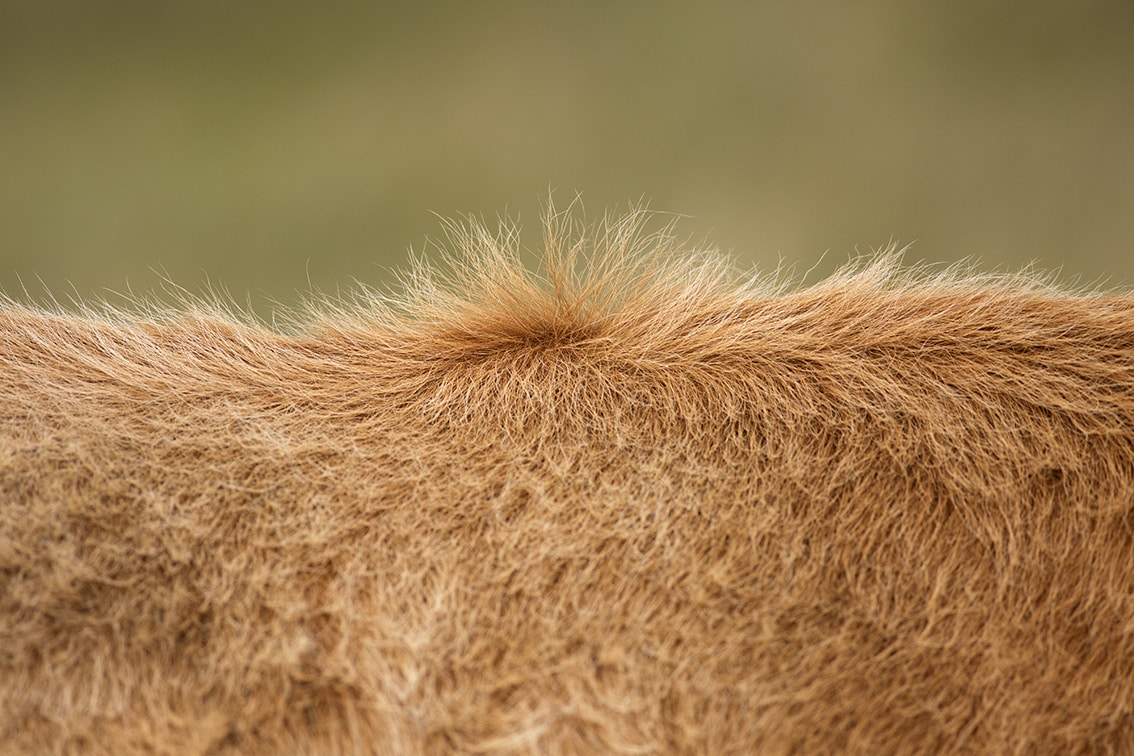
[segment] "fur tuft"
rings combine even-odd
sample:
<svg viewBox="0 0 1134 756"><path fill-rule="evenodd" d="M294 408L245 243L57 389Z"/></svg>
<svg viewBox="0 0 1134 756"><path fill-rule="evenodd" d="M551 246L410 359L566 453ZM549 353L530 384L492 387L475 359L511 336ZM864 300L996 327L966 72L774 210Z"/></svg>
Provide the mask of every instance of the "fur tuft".
<svg viewBox="0 0 1134 756"><path fill-rule="evenodd" d="M583 230L565 214L550 218L542 269L525 269L514 229L493 235L478 224L448 227L455 252L439 270L418 264L397 296L362 290L351 302L317 304L284 334L192 301L175 311L46 310L0 304L0 753L782 753L985 752L1134 753L1134 295L1066 290L1036 278L904 269L895 250L859 261L808 289L773 278L742 281L719 254L684 250L669 230L645 234L646 215L637 213Z"/></svg>

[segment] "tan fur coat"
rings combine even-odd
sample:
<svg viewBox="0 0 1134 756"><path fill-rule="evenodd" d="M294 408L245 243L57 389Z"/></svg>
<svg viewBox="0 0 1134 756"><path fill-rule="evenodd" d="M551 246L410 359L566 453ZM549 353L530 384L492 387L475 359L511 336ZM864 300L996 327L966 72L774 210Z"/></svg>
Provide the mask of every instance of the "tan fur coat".
<svg viewBox="0 0 1134 756"><path fill-rule="evenodd" d="M543 274L525 273L513 239L465 228L447 276L419 268L398 297L361 293L351 305L324 305L290 328L274 331L201 304L145 315L0 306L0 753L642 753L1134 753L1134 295L1070 292L1025 278L903 272L891 257L859 263L808 289L738 282L718 256L677 251L669 236L641 234L639 215L586 231L552 230Z"/></svg>

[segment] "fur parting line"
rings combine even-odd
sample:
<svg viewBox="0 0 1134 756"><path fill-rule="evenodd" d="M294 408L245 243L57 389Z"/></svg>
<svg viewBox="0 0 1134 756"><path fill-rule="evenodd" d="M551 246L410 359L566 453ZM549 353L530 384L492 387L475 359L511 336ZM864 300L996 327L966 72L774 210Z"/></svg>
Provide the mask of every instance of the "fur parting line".
<svg viewBox="0 0 1134 756"><path fill-rule="evenodd" d="M439 271L420 264L397 295L361 291L351 302L323 303L275 330L200 301L145 312L0 304L0 754L61 754L1134 753L1134 294L1069 290L1029 277L907 270L890 254L858 262L808 288L737 278L718 254L684 250L668 233L644 234L640 212L585 228L553 215L540 273L525 269L514 233L453 226L455 252Z"/></svg>

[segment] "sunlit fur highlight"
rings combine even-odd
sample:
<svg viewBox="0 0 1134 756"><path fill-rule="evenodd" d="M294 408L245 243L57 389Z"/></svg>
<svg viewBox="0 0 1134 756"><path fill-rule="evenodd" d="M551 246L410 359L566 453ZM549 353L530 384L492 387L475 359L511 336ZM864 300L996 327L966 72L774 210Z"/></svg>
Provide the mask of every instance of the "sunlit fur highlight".
<svg viewBox="0 0 1134 756"><path fill-rule="evenodd" d="M893 253L858 262L809 288L739 278L718 254L686 251L668 233L644 234L641 213L584 228L553 215L540 273L524 268L515 232L454 225L448 263L414 268L398 295L362 291L350 303L323 303L275 330L199 302L141 312L0 305L0 753L399 753L1134 753L1134 296L1070 290L1025 277L903 269Z"/></svg>

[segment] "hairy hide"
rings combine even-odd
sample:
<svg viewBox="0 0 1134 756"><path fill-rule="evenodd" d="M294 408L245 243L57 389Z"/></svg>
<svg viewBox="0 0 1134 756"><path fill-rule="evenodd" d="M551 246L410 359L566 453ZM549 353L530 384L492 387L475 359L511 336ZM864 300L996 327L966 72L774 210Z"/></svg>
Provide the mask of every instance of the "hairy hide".
<svg viewBox="0 0 1134 756"><path fill-rule="evenodd" d="M808 289L738 281L716 255L681 252L668 235L642 235L636 215L587 230L551 230L542 274L525 272L513 238L466 227L445 275L420 266L397 297L364 292L349 304L320 304L290 328L271 330L201 303L144 315L108 310L73 313L0 305L0 753L776 753L879 752L1134 753L1134 296L1068 291L1026 278L903 271L891 256L859 263Z"/></svg>

